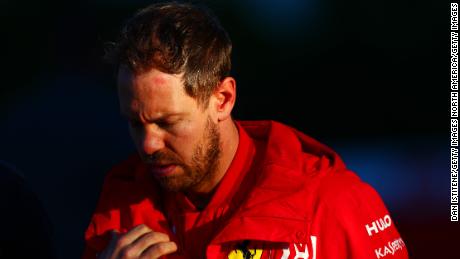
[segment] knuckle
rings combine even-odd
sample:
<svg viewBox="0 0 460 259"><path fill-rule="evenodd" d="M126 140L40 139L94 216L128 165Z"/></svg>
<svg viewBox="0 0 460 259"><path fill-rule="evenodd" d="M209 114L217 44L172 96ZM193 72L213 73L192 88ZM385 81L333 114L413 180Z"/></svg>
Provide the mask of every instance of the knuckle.
<svg viewBox="0 0 460 259"><path fill-rule="evenodd" d="M151 240L153 236L153 232L150 232L145 234L139 239L142 240L144 242L149 242Z"/></svg>
<svg viewBox="0 0 460 259"><path fill-rule="evenodd" d="M169 236L163 233L159 232L151 232L150 234L149 232L151 238L159 241L163 241L164 242L169 241Z"/></svg>
<svg viewBox="0 0 460 259"><path fill-rule="evenodd" d="M169 241L169 237L167 235L157 232L152 232L154 231L147 233L142 237L143 242L148 243L152 245L162 242L166 242Z"/></svg>
<svg viewBox="0 0 460 259"><path fill-rule="evenodd" d="M140 224L138 227L138 229L142 231L146 231L150 230L150 228L144 224Z"/></svg>
<svg viewBox="0 0 460 259"><path fill-rule="evenodd" d="M136 251L131 247L127 247L123 248L120 252L121 258L125 259L134 258L136 254Z"/></svg>
<svg viewBox="0 0 460 259"><path fill-rule="evenodd" d="M167 251L166 247L162 244L159 244L157 248L157 250L159 254L163 254L167 252Z"/></svg>
<svg viewBox="0 0 460 259"><path fill-rule="evenodd" d="M160 243L156 245L156 250L159 255L162 255L167 253L168 251L169 253L168 245L167 247L166 243Z"/></svg>
<svg viewBox="0 0 460 259"><path fill-rule="evenodd" d="M127 245L127 241L126 237L123 236L119 238L116 242L116 247L121 248L126 246Z"/></svg>
<svg viewBox="0 0 460 259"><path fill-rule="evenodd" d="M164 254L165 254L164 248L163 247L162 249L160 244L155 244L157 245L152 246L148 249L146 253L141 254L140 259L145 259L158 258Z"/></svg>

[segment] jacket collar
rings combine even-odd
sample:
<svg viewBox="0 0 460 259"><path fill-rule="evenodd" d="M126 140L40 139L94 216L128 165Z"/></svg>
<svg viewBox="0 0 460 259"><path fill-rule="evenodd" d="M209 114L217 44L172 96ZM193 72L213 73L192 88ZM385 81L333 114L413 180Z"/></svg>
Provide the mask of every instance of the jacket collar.
<svg viewBox="0 0 460 259"><path fill-rule="evenodd" d="M254 179L254 183L241 204L228 223L213 240L213 244L243 240L261 240L273 242L305 243L309 226L311 220L310 213L312 209L308 204L308 200L312 198L313 192L318 176L339 169L344 169L345 167L341 159L332 150L315 140L294 129L280 123L269 121L256 122L238 122L253 139L266 143L262 161L260 167L253 171L256 175Z"/></svg>

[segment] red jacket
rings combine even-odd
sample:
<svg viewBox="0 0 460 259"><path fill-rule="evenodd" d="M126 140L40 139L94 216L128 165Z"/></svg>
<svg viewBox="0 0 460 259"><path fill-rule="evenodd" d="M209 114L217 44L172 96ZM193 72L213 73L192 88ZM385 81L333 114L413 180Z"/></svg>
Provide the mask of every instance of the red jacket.
<svg viewBox="0 0 460 259"><path fill-rule="evenodd" d="M235 157L205 210L197 210L183 194L163 192L149 176L138 156L133 156L110 171L106 178L98 205L85 235L86 245L83 259L96 258L96 254L104 249L108 242L110 230L116 229L122 233L139 224L145 224L156 231L167 233L178 245L179 251L167 258L293 258L326 259L353 258L359 259L372 258L408 258L407 250L384 204L375 190L347 169L340 158L332 150L313 139L292 128L273 121L238 122L240 141Z"/></svg>

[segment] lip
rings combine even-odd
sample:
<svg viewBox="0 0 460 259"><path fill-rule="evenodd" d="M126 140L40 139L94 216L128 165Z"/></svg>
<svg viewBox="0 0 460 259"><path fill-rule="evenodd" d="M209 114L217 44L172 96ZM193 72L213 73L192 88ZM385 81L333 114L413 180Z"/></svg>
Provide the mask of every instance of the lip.
<svg viewBox="0 0 460 259"><path fill-rule="evenodd" d="M164 165L150 165L150 170L155 176L162 177L170 175L173 173L176 167L176 165L174 164L168 164Z"/></svg>

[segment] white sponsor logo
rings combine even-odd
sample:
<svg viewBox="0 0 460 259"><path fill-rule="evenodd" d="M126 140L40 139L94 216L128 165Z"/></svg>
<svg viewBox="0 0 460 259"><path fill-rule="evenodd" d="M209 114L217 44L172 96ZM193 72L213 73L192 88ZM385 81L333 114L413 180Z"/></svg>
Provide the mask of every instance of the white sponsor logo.
<svg viewBox="0 0 460 259"><path fill-rule="evenodd" d="M386 256L392 254L390 255L394 255L398 250L403 250L403 249L405 246L404 241L400 238L398 238L393 241L389 241L386 245L380 248L376 249L375 250L376 258L378 259Z"/></svg>
<svg viewBox="0 0 460 259"><path fill-rule="evenodd" d="M310 256L307 244L293 244L293 246L295 251L295 255L292 259L310 259ZM317 237L315 236L310 236L312 248L312 259L316 259L317 243ZM290 247L286 247L288 248L283 249L283 254L281 258L282 259L286 259L290 258L291 250L290 252Z"/></svg>
<svg viewBox="0 0 460 259"><path fill-rule="evenodd" d="M458 204L451 204L451 220L452 222L457 221L458 221Z"/></svg>
<svg viewBox="0 0 460 259"><path fill-rule="evenodd" d="M374 221L369 225L370 224L366 224L366 229L368 233L369 236L371 236L375 233L376 234L382 231L391 226L392 222L390 217L389 215L385 215L384 217Z"/></svg>

